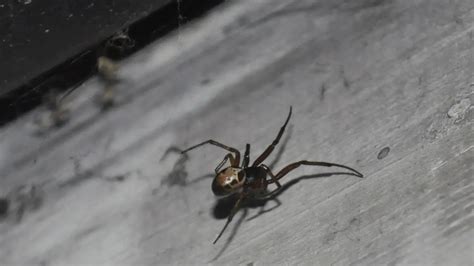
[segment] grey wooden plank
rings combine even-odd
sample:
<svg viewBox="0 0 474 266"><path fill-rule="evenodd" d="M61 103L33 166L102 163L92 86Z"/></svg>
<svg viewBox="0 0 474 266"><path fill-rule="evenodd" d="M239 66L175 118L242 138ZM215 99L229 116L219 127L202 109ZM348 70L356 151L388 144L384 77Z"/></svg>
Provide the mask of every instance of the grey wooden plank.
<svg viewBox="0 0 474 266"><path fill-rule="evenodd" d="M0 193L5 193L22 184L39 184L44 194L43 203L38 210L26 213L20 223L10 219L0 224L0 258L2 263L33 264L192 264L209 262L225 248L215 264L255 263L346 264L467 264L472 261L472 132L474 7L471 1L366 2L302 1L294 2L243 1L231 3L216 13L123 63L123 74L128 80L120 89L124 102L114 110L101 115L91 100L99 88L97 83L90 81L72 99L71 106L77 113L67 126L42 138L32 136L28 124L34 114L2 130L0 136L2 179ZM184 187L169 187L163 182L178 158L175 154L160 162L164 151L171 145L187 146L211 137L240 148L247 142L252 144L252 159L271 142L286 115L289 105L293 105L294 113L281 155L274 155L276 170L290 162L305 158L338 162L353 166L367 176L362 180L347 175L299 181L281 196L282 206L254 220L241 223L233 240L226 244L230 229L216 245L210 244L224 221L214 219L211 214L215 201L207 180ZM185 165L190 179L211 172L223 154L211 146L192 153ZM287 179L335 170L305 167L294 171ZM378 152L385 147L391 147L386 157L378 160Z"/></svg>
<svg viewBox="0 0 474 266"><path fill-rule="evenodd" d="M247 237L252 246L265 246L266 253L279 255L261 257L258 261L264 264L281 262L302 263L312 260L317 264L329 264L336 263L342 265L353 263L365 265L382 264L401 264L416 263L450 265L458 263L462 265L472 261L472 212L473 189L472 182L472 138L465 138L465 132L471 130L466 127L463 131L426 148L424 153L414 152L404 158L348 188L322 201L315 193L306 193L300 197L295 192L281 200L293 201L292 206L305 205L299 211L289 210L276 210L272 217L261 217L263 221L253 222L266 226L249 225L244 227L251 232L243 231L221 261L232 261L244 257L256 258L261 251L246 248L241 238ZM465 256L457 257L446 251L446 247L454 243L461 247L459 253ZM281 222L284 218L278 216L278 211L293 219ZM281 247L280 238L291 244ZM252 239L252 235L260 236Z"/></svg>

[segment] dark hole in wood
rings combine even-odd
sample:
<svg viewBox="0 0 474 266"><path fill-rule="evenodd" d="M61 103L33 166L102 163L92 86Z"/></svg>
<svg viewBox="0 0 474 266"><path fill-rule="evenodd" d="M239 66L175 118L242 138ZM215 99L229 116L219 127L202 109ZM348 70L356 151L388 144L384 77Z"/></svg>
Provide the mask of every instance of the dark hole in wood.
<svg viewBox="0 0 474 266"><path fill-rule="evenodd" d="M380 151L377 156L377 159L381 160L382 159L386 157L389 153L390 152L390 148L389 147L385 147L381 150Z"/></svg>

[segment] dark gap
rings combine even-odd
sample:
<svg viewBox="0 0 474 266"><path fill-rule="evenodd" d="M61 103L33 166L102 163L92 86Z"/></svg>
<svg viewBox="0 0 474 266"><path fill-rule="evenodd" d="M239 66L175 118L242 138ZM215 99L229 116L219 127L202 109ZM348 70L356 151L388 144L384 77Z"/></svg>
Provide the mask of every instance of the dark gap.
<svg viewBox="0 0 474 266"><path fill-rule="evenodd" d="M0 218L1 218L7 215L9 208L10 203L8 199L6 198L0 198Z"/></svg>
<svg viewBox="0 0 474 266"><path fill-rule="evenodd" d="M47 71L23 85L15 89L10 92L0 96L0 127L16 119L22 115L41 105L46 94L53 90L57 92L64 92L70 88L78 87L88 78L97 73L96 65L97 57L101 55L105 55L113 59L122 59L134 53L144 47L148 44L160 38L188 22L205 15L207 11L226 1L224 0L204 0L200 1L184 0L175 0L161 8L148 16L128 26L128 36L132 39L134 43L133 47L126 47L126 49L115 49L105 44L112 43L115 47L123 45L123 40L118 40L114 39L114 34L104 40L100 41L95 45L70 58L63 63Z"/></svg>

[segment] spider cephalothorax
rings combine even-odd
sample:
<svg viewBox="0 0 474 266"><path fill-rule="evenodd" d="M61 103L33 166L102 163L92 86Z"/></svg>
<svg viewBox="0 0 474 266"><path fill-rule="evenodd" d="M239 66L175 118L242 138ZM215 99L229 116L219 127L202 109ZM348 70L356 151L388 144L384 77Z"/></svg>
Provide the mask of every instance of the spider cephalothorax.
<svg viewBox="0 0 474 266"><path fill-rule="evenodd" d="M247 143L242 164L240 166L240 152L236 149L225 145L213 140L208 140L182 151L184 153L205 144L211 144L227 150L229 152L215 170L216 174L212 184L212 190L215 195L222 196L238 193L239 197L232 210L223 229L221 231L213 243L216 243L240 207L242 200L247 198L262 199L267 198L276 192L281 186L278 180L282 178L292 170L302 165L313 165L330 167L334 166L344 168L354 172L350 174L360 177L364 177L361 173L350 167L344 165L318 161L310 161L304 160L292 163L285 167L276 174L273 174L269 167L262 163L271 153L279 141L290 119L292 112L292 107L284 124L281 128L276 138L254 162L249 167L250 147ZM270 192L267 191L267 186L272 183L276 184L278 188ZM230 166L222 170L219 169L229 160Z"/></svg>
<svg viewBox="0 0 474 266"><path fill-rule="evenodd" d="M235 167L228 167L217 173L212 183L212 189L213 193L217 196L222 196L231 194L239 191L243 186L245 182L245 173L242 169Z"/></svg>

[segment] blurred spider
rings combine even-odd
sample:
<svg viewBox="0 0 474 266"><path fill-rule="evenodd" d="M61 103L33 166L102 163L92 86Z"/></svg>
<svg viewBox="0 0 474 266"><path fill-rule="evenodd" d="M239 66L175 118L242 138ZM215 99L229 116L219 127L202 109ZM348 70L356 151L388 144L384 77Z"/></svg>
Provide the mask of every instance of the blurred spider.
<svg viewBox="0 0 474 266"><path fill-rule="evenodd" d="M104 86L102 91L99 96L98 100L100 105L101 105L104 111L111 107L115 105L117 101L117 97L116 86L120 81L117 73L118 73L119 66L118 63L105 56L100 56L97 60L97 65L98 75Z"/></svg>
<svg viewBox="0 0 474 266"><path fill-rule="evenodd" d="M35 117L34 122L38 128L36 133L40 135L45 133L54 128L59 128L65 125L69 121L71 112L67 102L65 98L77 87L75 86L66 91L65 93L61 94L57 90L51 89L43 98L43 102L45 110Z"/></svg>
<svg viewBox="0 0 474 266"><path fill-rule="evenodd" d="M229 152L218 165L215 170L216 175L212 183L212 191L217 196L227 196L238 193L238 199L231 211L226 223L218 235L213 244L217 242L240 207L243 199L267 199L278 191L281 185L278 181L292 170L302 165L310 165L331 167L334 166L344 168L353 172L355 176L364 177L361 173L354 169L344 165L333 163L317 161L311 161L303 160L289 164L276 174L273 174L270 168L262 163L272 152L282 136L289 121L292 113L292 106L290 109L287 119L274 140L256 160L249 167L250 157L250 144L246 144L246 147L242 164L240 166L240 152L236 149L225 145L211 139L186 149L181 152L183 154L191 150L206 144L214 145L229 151ZM268 192L267 185L275 183L277 187L274 191ZM230 161L230 166L220 170L227 161ZM268 180L267 176L271 177Z"/></svg>

